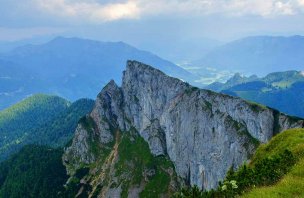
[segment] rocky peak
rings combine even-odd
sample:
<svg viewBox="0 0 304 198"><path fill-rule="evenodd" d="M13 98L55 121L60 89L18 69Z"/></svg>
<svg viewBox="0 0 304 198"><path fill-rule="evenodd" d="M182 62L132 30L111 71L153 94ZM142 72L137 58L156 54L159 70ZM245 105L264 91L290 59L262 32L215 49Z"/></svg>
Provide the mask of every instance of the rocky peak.
<svg viewBox="0 0 304 198"><path fill-rule="evenodd" d="M121 88L117 86L118 85L112 79L102 90L98 95L95 104L94 108L90 115L90 116L95 122L97 127L97 131L96 131L99 135L101 143L108 143L113 141L113 131L110 130L114 128L119 128L124 130L123 112L122 108L123 104L123 98Z"/></svg>
<svg viewBox="0 0 304 198"><path fill-rule="evenodd" d="M89 116L94 122L93 126L94 136L87 135L91 132L80 124L76 133L72 144L67 150L65 156L76 164L85 163L90 163L99 157L89 150L89 138L94 137L98 144L104 145L114 141L114 131L118 130L123 132L135 129L138 133L149 145L150 150L155 156L162 155L168 156L175 166L176 173L190 185L197 185L202 188L208 189L216 187L219 181L223 179L230 166L237 167L250 158L260 142L266 142L274 135L288 128L303 127L303 120L295 119L263 106L247 102L241 99L196 88L178 79L167 76L162 72L152 67L136 61L128 61L126 70L123 74L123 79L121 89L112 81L101 91L96 100L95 107ZM85 156L93 156L87 161ZM77 163L70 159L78 159Z"/></svg>
<svg viewBox="0 0 304 198"><path fill-rule="evenodd" d="M230 87L235 85L245 83L249 81L251 81L257 79L257 76L251 75L253 76L247 77L246 76L239 74L241 73L235 73L234 76L229 79L226 84L230 86Z"/></svg>
<svg viewBox="0 0 304 198"><path fill-rule="evenodd" d="M228 82L233 82L242 80L244 77L239 73L235 73L233 77L228 80Z"/></svg>

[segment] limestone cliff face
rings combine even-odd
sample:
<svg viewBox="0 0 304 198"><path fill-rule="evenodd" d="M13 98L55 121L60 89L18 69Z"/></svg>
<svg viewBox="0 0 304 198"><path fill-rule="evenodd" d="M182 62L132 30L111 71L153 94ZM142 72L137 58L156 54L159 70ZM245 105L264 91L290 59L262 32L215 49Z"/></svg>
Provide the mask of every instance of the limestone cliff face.
<svg viewBox="0 0 304 198"><path fill-rule="evenodd" d="M228 169L232 166L236 167L248 160L255 150L259 142L267 142L273 135L289 128L299 128L304 126L303 120L292 118L266 107L250 103L240 99L196 88L180 80L166 76L162 72L144 64L134 61L128 61L126 70L123 75L123 80L121 89L112 80L98 95L94 109L89 116L94 122L92 132L88 131L83 124L79 124L72 144L66 151L64 159L71 166L77 167L77 164L94 162L97 157L89 150L90 138L94 137L102 145L114 140L113 128L122 131L128 131L132 128L136 129L149 145L151 152L155 155L167 155L174 164L177 175L181 177L190 185L197 185L205 189L215 188L219 180L223 179Z"/></svg>

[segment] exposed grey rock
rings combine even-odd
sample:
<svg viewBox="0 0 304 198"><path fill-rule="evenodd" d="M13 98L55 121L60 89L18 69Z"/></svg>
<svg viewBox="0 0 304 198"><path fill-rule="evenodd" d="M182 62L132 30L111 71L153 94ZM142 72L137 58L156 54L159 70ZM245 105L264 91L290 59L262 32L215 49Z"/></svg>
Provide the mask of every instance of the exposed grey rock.
<svg viewBox="0 0 304 198"><path fill-rule="evenodd" d="M65 156L64 154L63 159L65 164L74 163L75 160L77 160L87 164L93 162L95 159L94 155L90 152L89 147L89 141L88 143L89 138L89 134L87 130L80 124L79 123L76 129L72 144L72 146L68 147L65 151ZM78 166L77 166L74 168L78 168Z"/></svg>
<svg viewBox="0 0 304 198"><path fill-rule="evenodd" d="M256 149L258 142L267 142L273 135L286 129L303 127L303 120L295 120L272 109L247 102L241 99L196 88L180 80L167 76L160 71L144 64L134 61L128 61L126 70L123 75L122 88L117 87L114 82L110 82L97 97L95 108L90 115L96 123L98 136L101 144L110 142L114 139L110 128L117 128L124 131L134 127L148 143L151 151L155 155L168 155L174 164L178 175L185 179L191 185L197 185L202 188L208 189L216 187L218 182L224 178L226 173L231 166L237 167L249 159ZM84 130L79 130L76 134L72 145L68 150L75 150L74 157L85 163L92 162L84 157L88 153L85 139L86 137ZM79 145L82 140L84 145ZM84 133L81 137L79 133Z"/></svg>
<svg viewBox="0 0 304 198"><path fill-rule="evenodd" d="M107 192L105 196L105 198L120 198L120 197L122 190L121 186L120 186L116 188L110 188Z"/></svg>
<svg viewBox="0 0 304 198"><path fill-rule="evenodd" d="M80 122L76 130L71 146L67 148L63 157L64 162L67 166L71 163L74 167L73 169L78 167L80 163L88 164L94 162L97 158L96 153L92 152L90 148L90 142L98 140L100 144L106 144L113 141L113 130L117 128L124 129L124 121L122 111L122 93L119 87L115 83L114 81L110 81L103 89L97 97L94 108L90 114L91 115L87 115L85 122L89 122L87 123ZM83 126L85 125L94 125L92 126ZM89 131L87 127L91 127Z"/></svg>
<svg viewBox="0 0 304 198"><path fill-rule="evenodd" d="M165 155L166 153L166 142L165 133L161 127L158 119L154 119L153 121L152 119L150 125L145 128L142 132L141 135L149 144L151 152L155 155Z"/></svg>
<svg viewBox="0 0 304 198"><path fill-rule="evenodd" d="M105 87L97 97L94 108L90 115L93 119L97 126L97 133L99 133L100 141L102 143L108 143L113 141L113 136L111 128L117 128L124 129L124 119L122 111L122 104L123 100L122 93L120 89L112 79Z"/></svg>

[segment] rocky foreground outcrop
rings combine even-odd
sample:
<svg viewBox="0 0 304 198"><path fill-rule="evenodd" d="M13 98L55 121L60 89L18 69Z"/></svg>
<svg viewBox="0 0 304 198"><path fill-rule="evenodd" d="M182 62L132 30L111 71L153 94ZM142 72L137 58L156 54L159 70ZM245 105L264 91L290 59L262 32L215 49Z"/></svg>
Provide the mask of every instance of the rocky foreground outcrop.
<svg viewBox="0 0 304 198"><path fill-rule="evenodd" d="M209 189L216 187L219 181L223 179L230 166L237 167L249 159L256 149L259 143L267 141L276 134L289 128L304 128L304 121L298 118L290 117L270 108L245 101L241 99L196 88L178 79L167 76L160 71L137 61L128 61L126 70L123 74L122 87L117 86L113 80L105 86L97 98L94 109L87 117L88 121L84 124L80 122L71 145L66 150L63 158L70 174L82 165L96 163L99 158L100 152L96 152L96 148L103 148L115 141L116 135L115 131L125 132L135 129L148 144L151 152L154 156L166 155L173 162L177 175L182 178L187 185L197 185L202 188ZM94 143L94 149L89 145Z"/></svg>

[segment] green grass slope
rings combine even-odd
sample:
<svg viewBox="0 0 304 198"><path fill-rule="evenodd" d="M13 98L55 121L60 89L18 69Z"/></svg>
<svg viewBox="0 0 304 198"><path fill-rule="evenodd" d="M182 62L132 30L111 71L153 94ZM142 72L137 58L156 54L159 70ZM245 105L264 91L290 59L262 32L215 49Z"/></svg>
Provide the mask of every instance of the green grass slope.
<svg viewBox="0 0 304 198"><path fill-rule="evenodd" d="M21 147L27 144L37 143L52 146L62 146L70 139L80 117L91 111L94 103L92 100L82 99L73 103L57 96L52 96L40 94L37 94L26 99L0 112L0 161L7 158L11 154L19 151Z"/></svg>
<svg viewBox="0 0 304 198"><path fill-rule="evenodd" d="M255 155L252 161L252 166L258 161L263 159L269 157L276 155L282 152L286 149L290 150L295 156L297 160L296 164L292 168L279 182L275 184L270 186L258 187L253 189L242 196L251 198L262 197L268 198L279 197L304 197L304 129L292 129L284 132L276 136L267 144L260 146Z"/></svg>

